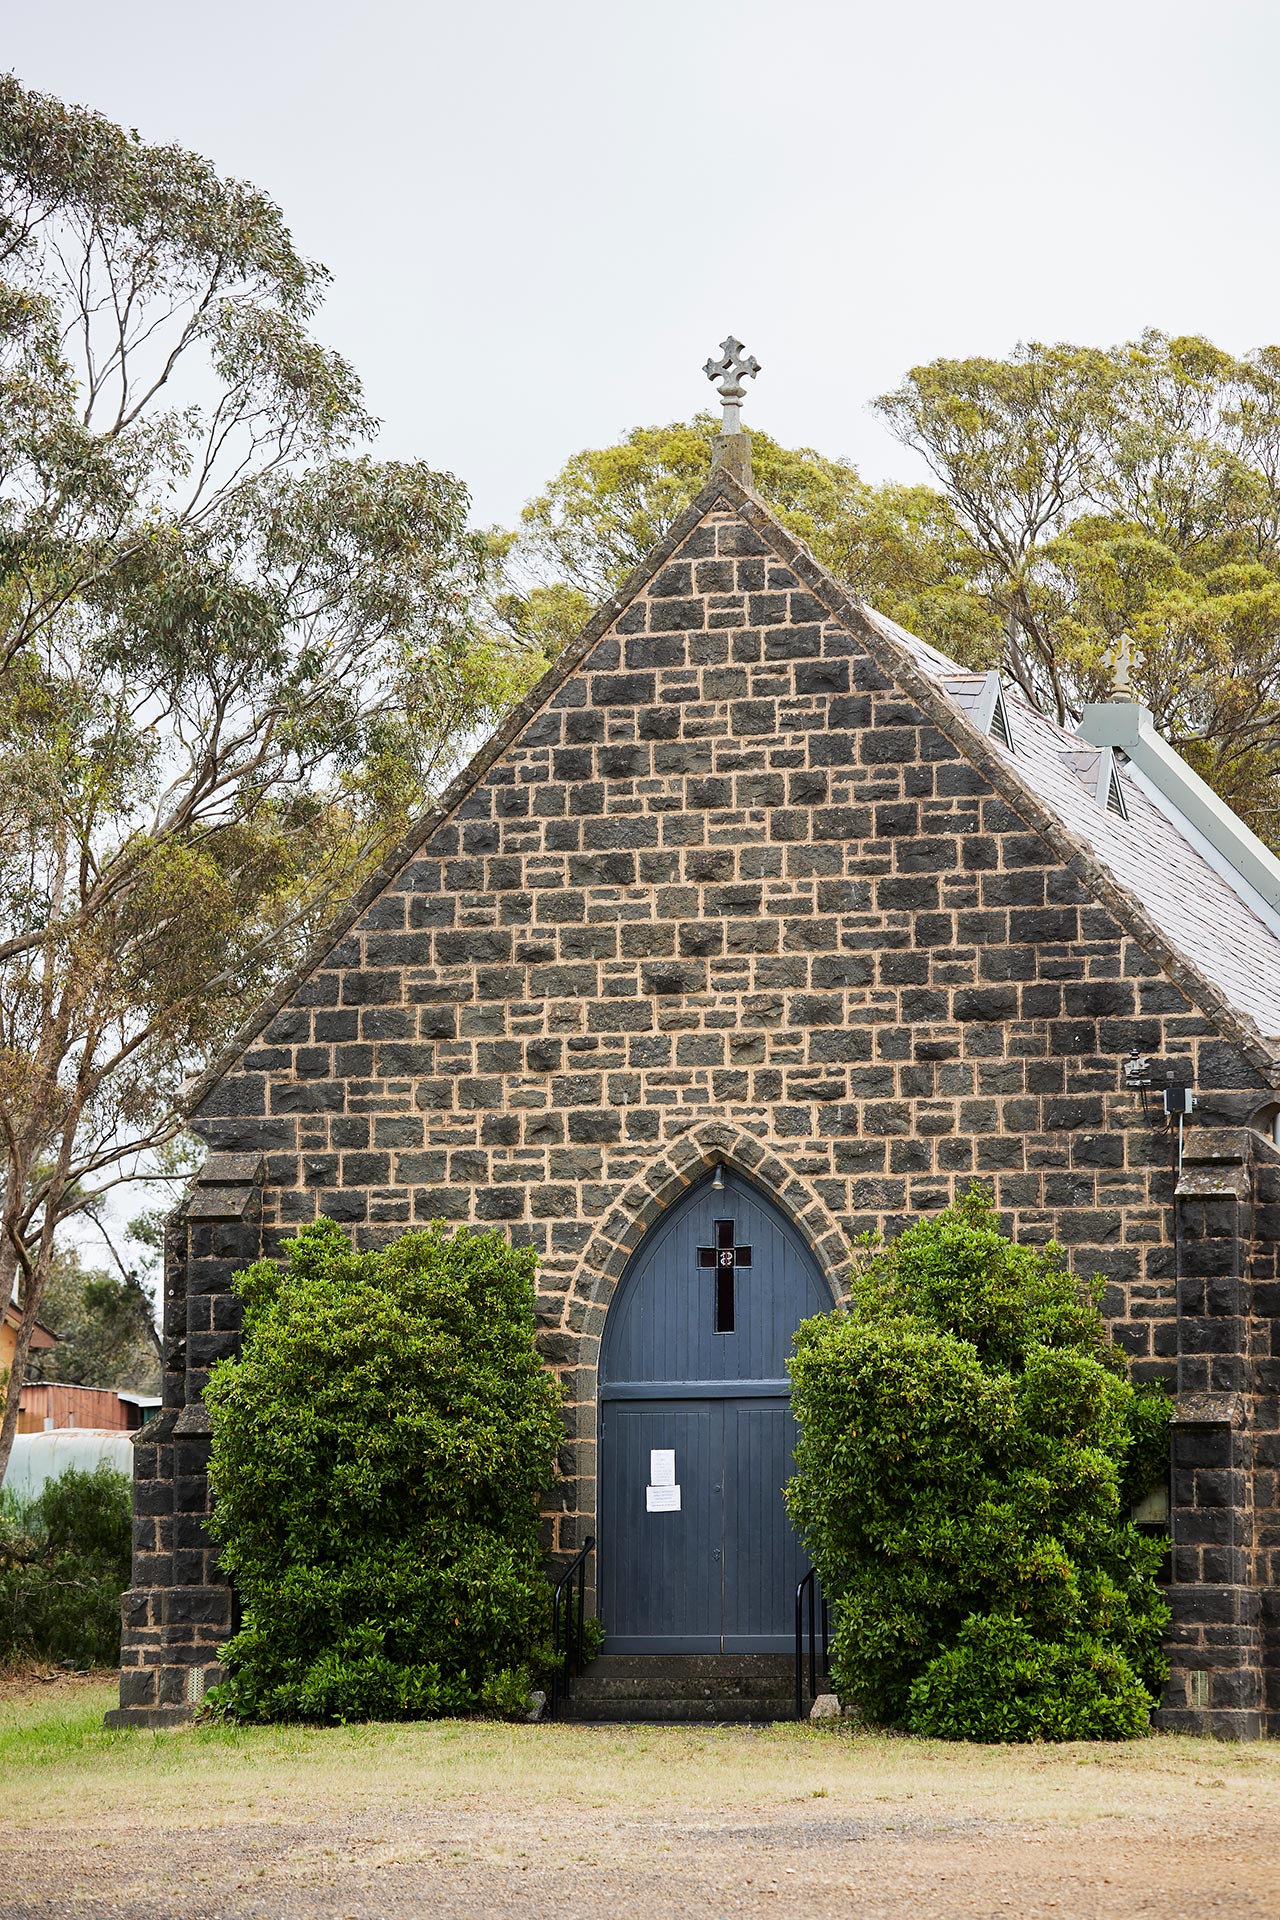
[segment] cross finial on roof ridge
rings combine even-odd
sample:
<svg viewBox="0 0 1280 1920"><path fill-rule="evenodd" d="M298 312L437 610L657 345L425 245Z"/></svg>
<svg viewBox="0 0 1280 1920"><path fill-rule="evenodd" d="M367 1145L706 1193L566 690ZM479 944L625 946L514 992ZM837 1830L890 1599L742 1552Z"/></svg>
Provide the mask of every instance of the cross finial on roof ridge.
<svg viewBox="0 0 1280 1920"><path fill-rule="evenodd" d="M746 392L742 382L745 377L755 378L760 370L760 364L753 355L743 356L743 345L731 333L721 344L721 359L709 358L702 369L709 380L717 381L723 409L722 434L741 433L741 404Z"/></svg>
<svg viewBox="0 0 1280 1920"><path fill-rule="evenodd" d="M1118 637L1112 657L1112 680L1110 699L1116 701L1133 701L1134 696L1130 680L1130 669L1132 662L1132 637L1125 631Z"/></svg>

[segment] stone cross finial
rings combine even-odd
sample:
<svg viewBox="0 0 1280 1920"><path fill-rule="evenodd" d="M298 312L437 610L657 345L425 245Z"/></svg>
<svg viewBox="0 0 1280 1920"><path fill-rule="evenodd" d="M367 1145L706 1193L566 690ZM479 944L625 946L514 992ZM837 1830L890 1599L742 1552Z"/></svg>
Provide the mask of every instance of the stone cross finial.
<svg viewBox="0 0 1280 1920"><path fill-rule="evenodd" d="M743 356L742 343L730 334L721 344L722 354L720 359L708 358L703 370L709 380L719 381L718 391L722 401L723 413L722 434L741 433L741 404L746 392L741 382L746 377L755 378L761 367L753 355Z"/></svg>
<svg viewBox="0 0 1280 1920"><path fill-rule="evenodd" d="M1130 681L1130 669L1132 661L1132 637L1126 632L1119 635L1112 661L1112 683L1110 699L1120 701L1130 701L1134 698Z"/></svg>

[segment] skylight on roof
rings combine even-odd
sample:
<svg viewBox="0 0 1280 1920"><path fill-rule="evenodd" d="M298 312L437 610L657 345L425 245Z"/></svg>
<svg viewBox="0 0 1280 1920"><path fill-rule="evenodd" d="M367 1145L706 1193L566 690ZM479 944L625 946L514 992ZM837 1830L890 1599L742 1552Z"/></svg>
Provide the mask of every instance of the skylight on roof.
<svg viewBox="0 0 1280 1920"><path fill-rule="evenodd" d="M1107 798L1105 803L1108 810L1116 813L1122 818L1127 820L1128 813L1118 768L1112 755L1109 773Z"/></svg>
<svg viewBox="0 0 1280 1920"><path fill-rule="evenodd" d="M1128 812L1114 751L1109 747L1083 747L1061 751L1060 757L1085 787L1089 789L1098 805L1127 821Z"/></svg>
<svg viewBox="0 0 1280 1920"><path fill-rule="evenodd" d="M942 685L949 696L966 714L975 727L984 734L996 738L1010 751L1014 751L1013 731L998 671L992 670L984 674L977 673L951 674L943 678Z"/></svg>

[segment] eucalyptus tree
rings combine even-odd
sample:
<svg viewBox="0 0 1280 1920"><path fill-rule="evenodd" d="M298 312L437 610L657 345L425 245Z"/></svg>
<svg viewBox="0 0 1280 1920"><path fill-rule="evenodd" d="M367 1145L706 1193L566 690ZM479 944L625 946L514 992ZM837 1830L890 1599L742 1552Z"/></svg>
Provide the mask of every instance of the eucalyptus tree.
<svg viewBox="0 0 1280 1920"><path fill-rule="evenodd" d="M502 585L494 598L500 624L523 643L553 654L582 623L593 605L615 591L707 481L719 420L701 412L690 421L634 429L615 445L576 452L524 509L517 528L490 536ZM969 545L944 498L929 486L866 485L850 462L804 447L788 449L765 431L751 429L753 485L788 527L841 579L916 632L985 661L997 644L994 615L969 589Z"/></svg>
<svg viewBox="0 0 1280 1920"><path fill-rule="evenodd" d="M372 423L353 369L311 331L327 274L299 254L272 200L176 146L151 146L97 114L26 90L12 76L0 78L0 1155L0 1297L17 1288L22 1320L0 1428L0 1477L7 1463L29 1343L62 1220L148 1168L180 1128L174 1106L181 1084L237 1026L263 986L297 956L356 872L385 849L450 768L466 735L507 700L527 669L515 644L487 637L471 617L486 551L467 527L468 496L457 480L420 462L380 463L367 451Z"/></svg>
<svg viewBox="0 0 1280 1920"><path fill-rule="evenodd" d="M1134 644L1134 687L1153 709L1158 725L1263 836L1280 840L1276 782L1280 769L1280 348L1232 356L1200 337L1171 337L1154 331L1107 351L1064 345L1023 345L1006 359L941 360L912 370L903 383L876 403L897 437L928 462L968 552L969 590L1000 623L1002 664L1033 703L1062 720L1107 688L1110 662L1126 633Z"/></svg>
<svg viewBox="0 0 1280 1920"><path fill-rule="evenodd" d="M865 483L850 463L752 431L754 487L834 574L875 606L969 666L1000 666L1035 707L1068 724L1085 701L1105 696L1123 636L1134 649L1134 685L1169 738L1266 839L1280 842L1280 346L1233 357L1202 338L1149 333L1116 348L1026 344L1004 358L942 359L914 369L875 405L897 438L925 461L935 484ZM520 643L554 653L597 598L614 590L706 480L717 422L705 413L688 423L635 429L613 446L579 451L491 544L504 581L495 601L500 625Z"/></svg>

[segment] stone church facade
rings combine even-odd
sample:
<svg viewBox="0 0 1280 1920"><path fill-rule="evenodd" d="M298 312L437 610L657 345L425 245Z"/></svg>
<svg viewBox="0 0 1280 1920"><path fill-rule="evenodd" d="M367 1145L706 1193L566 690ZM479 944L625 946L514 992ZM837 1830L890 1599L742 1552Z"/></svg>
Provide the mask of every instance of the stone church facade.
<svg viewBox="0 0 1280 1920"><path fill-rule="evenodd" d="M434 1219L500 1228L540 1253L540 1347L565 1386L567 1436L547 1534L559 1557L597 1530L597 1366L611 1298L649 1229L717 1166L751 1182L791 1223L838 1298L856 1234L891 1231L982 1180L1018 1238L1061 1241L1078 1273L1104 1275L1106 1317L1137 1371L1176 1389L1171 1530L1172 1674L1162 1724L1246 1736L1280 1728L1280 1346L1280 1155L1267 1133L1280 1102L1280 1041L1269 1036L1265 994L1280 992L1280 941L1119 768L1121 818L1077 761L1080 743L851 600L750 491L721 468L683 517L194 1092L189 1113L209 1157L167 1234L164 1409L137 1442L134 1588L126 1597L120 1721L154 1723L190 1712L232 1626L234 1600L206 1534L208 1428L201 1395L209 1367L238 1344L232 1273L322 1213L341 1221L362 1248ZM1137 1061L1198 1096L1179 1143Z"/></svg>

